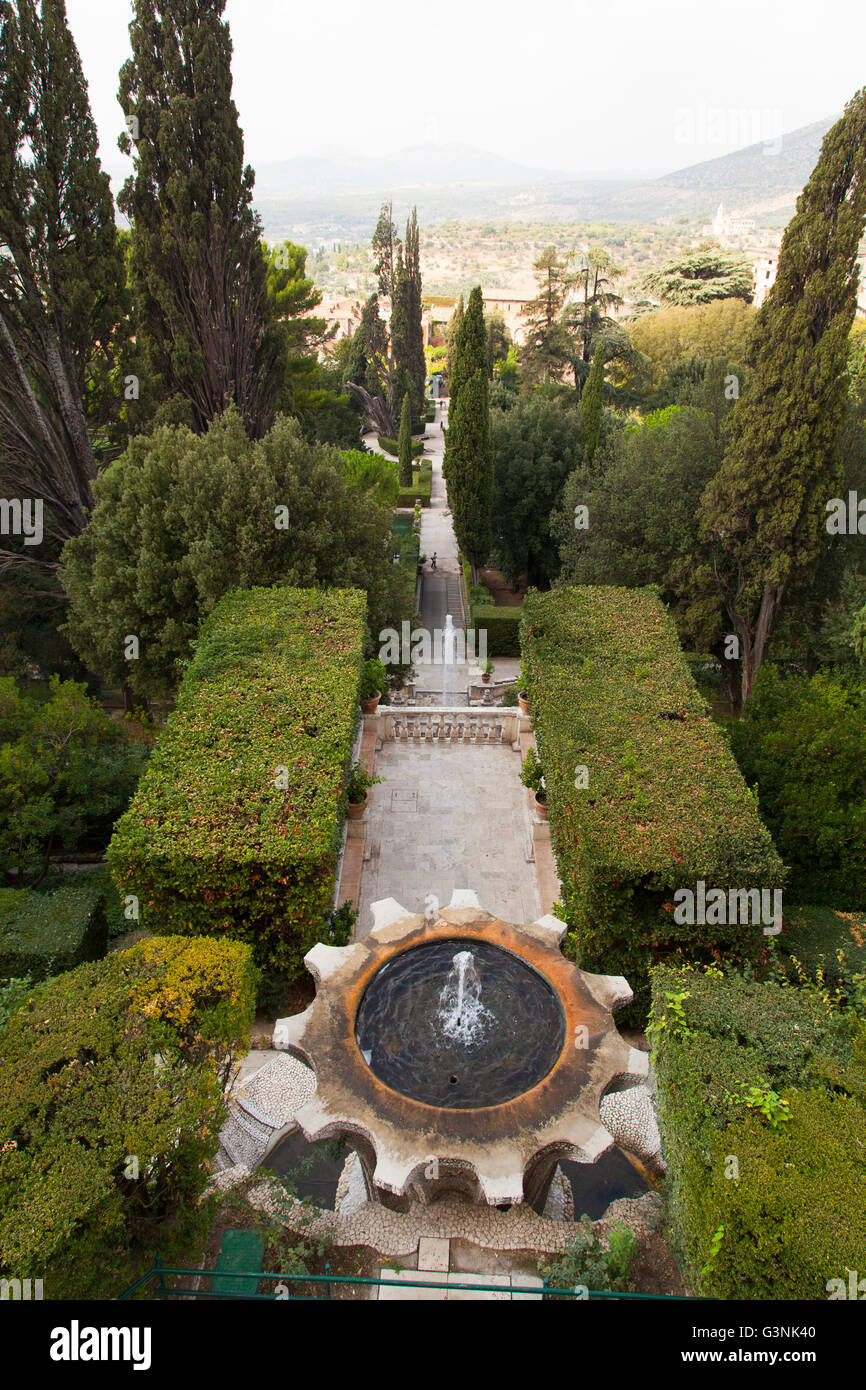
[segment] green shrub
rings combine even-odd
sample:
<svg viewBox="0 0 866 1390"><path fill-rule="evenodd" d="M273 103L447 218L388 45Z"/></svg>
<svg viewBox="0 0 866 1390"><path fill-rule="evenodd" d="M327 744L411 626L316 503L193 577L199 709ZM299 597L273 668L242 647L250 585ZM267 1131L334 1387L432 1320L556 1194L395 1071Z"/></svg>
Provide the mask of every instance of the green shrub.
<svg viewBox="0 0 866 1390"><path fill-rule="evenodd" d="M866 800L863 783L866 766L866 684L821 672L811 677L782 674L774 667L763 666L756 676L752 695L745 704L742 719L731 724L731 745L747 782L756 784L761 812L791 872L790 891L799 901L853 909L866 907Z"/></svg>
<svg viewBox="0 0 866 1390"><path fill-rule="evenodd" d="M630 1269L637 1253L637 1241L631 1228L615 1227L610 1231L607 1248L602 1242L587 1214L583 1214L576 1224L565 1249L557 1255L539 1262L539 1271L551 1288L572 1289L581 1287L587 1290L625 1292L631 1289ZM558 1295L550 1295L555 1300Z"/></svg>
<svg viewBox="0 0 866 1390"><path fill-rule="evenodd" d="M81 879L48 893L25 889L0 889L0 979L28 976L37 981L73 968L82 963L99 959L106 953L108 938L104 884L91 881L92 875L82 875Z"/></svg>
<svg viewBox="0 0 866 1390"><path fill-rule="evenodd" d="M128 741L123 726L111 720L81 685L53 677L44 700L20 694L11 678L0 678L0 865L18 870L19 882L38 881L47 872L52 853L107 845L115 819L126 809L148 756L147 747Z"/></svg>
<svg viewBox="0 0 866 1390"><path fill-rule="evenodd" d="M420 468L413 470L413 483L411 488L400 488L393 505L398 508L414 508L416 502L420 501L422 507L429 507L431 503L432 477L432 465L423 463Z"/></svg>
<svg viewBox="0 0 866 1390"><path fill-rule="evenodd" d="M98 963L84 965L41 986L13 1010L4 1032L0 1071L0 1271L4 1277L44 1277L47 1298L110 1298L152 1262L157 1249L170 1259L193 1236L199 1243L207 1210L199 1205L225 1113L222 1080L248 1045L255 980L248 946L201 939L191 942L154 938Z"/></svg>
<svg viewBox="0 0 866 1390"><path fill-rule="evenodd" d="M109 849L109 864L122 893L139 897L142 926L178 934L224 934L254 943L258 963L272 971L295 972L310 945L332 894L346 796L344 782L359 716L358 693L363 650L365 598L360 592L277 589L236 592L223 598L205 624L173 710L128 814L120 820Z"/></svg>
<svg viewBox="0 0 866 1390"><path fill-rule="evenodd" d="M378 435L378 443L383 452L397 457L399 452L397 440L387 436ZM423 441L419 440L413 440L412 445L412 454L413 458L419 458L423 452Z"/></svg>
<svg viewBox="0 0 866 1390"><path fill-rule="evenodd" d="M658 1113L666 1163L670 1212L685 1272L695 1294L728 1299L826 1298L826 1281L866 1264L866 1114L855 1093L863 1094L865 1047L852 1041L850 1020L827 1012L819 995L773 984L657 966L653 971L654 1065L658 1081Z"/></svg>
<svg viewBox="0 0 866 1390"><path fill-rule="evenodd" d="M486 631L487 653L491 656L520 656L520 629L521 607L502 607L489 604L471 604L471 625L477 633ZM476 634L476 651L480 639Z"/></svg>
<svg viewBox="0 0 866 1390"><path fill-rule="evenodd" d="M546 784L547 802L563 895L579 965L589 970L625 975L636 994L625 1018L639 1024L645 1017L649 999L647 970L652 960L671 952L735 952L754 956L767 945L760 924L679 924L674 917L673 891L704 881L708 888L775 888L784 881L784 869L722 734L712 722L684 662L672 621L653 591L587 587L526 595L521 626L522 662Z"/></svg>

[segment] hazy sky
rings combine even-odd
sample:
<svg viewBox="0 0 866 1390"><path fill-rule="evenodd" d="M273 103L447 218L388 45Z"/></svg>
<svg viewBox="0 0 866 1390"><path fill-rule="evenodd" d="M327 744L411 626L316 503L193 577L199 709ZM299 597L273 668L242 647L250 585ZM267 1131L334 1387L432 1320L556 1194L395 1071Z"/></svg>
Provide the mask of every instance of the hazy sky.
<svg viewBox="0 0 866 1390"><path fill-rule="evenodd" d="M228 0L226 11L234 44L234 94L245 135L247 157L254 166L300 155L390 153L422 141L458 141L537 167L580 173L598 171L653 175L763 141L833 113L866 81L866 67L855 68L866 52L866 6L856 0L745 0L655 0L376 0L335 0L302 6L287 0ZM131 168L115 144L124 120L116 101L117 73L128 52L129 0L66 0L70 23L82 56L106 165L116 175Z"/></svg>

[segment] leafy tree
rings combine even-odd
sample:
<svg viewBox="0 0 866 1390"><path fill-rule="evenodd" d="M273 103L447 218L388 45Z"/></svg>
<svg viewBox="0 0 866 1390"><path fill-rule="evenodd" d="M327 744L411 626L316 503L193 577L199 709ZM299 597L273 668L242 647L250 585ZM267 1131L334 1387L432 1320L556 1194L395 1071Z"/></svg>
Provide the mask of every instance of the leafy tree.
<svg viewBox="0 0 866 1390"><path fill-rule="evenodd" d="M810 678L798 675L784 676L770 663L757 672L751 697L744 703L742 719L731 727L731 745L746 779L757 787L761 812L784 859L792 870L789 888L796 902L828 903L844 911L866 907L866 803L862 779L866 765L866 690L862 683L821 672Z"/></svg>
<svg viewBox="0 0 866 1390"><path fill-rule="evenodd" d="M400 482L397 465L394 460L377 453L363 452L359 450L348 450L340 452L346 476L363 495L369 496L389 507L395 507L400 490Z"/></svg>
<svg viewBox="0 0 866 1390"><path fill-rule="evenodd" d="M393 204L389 201L382 204L376 228L372 240L372 246L374 257L374 271L378 280L379 294L393 301L397 282L397 263L401 250L401 246L393 219Z"/></svg>
<svg viewBox="0 0 866 1390"><path fill-rule="evenodd" d="M243 139L232 95L231 41L223 13L226 0L177 0L169 7L152 0L137 0L130 30L132 56L121 69L119 99L133 128L119 139L122 150L133 155L136 171L125 183L119 202L132 227L131 270L136 302L138 338L167 395L178 394L189 403L198 432L234 402L251 437L262 437L272 422L277 379L278 340L269 328L267 269L260 238L261 224L252 206L254 174L243 158Z"/></svg>
<svg viewBox="0 0 866 1390"><path fill-rule="evenodd" d="M108 176L102 171L97 153L98 141L78 52L68 28L63 0L43 0L38 12L33 0L5 0L0 7L0 435L0 493L44 502L44 534L54 545L10 546L0 550L0 570L26 570L27 582L43 592L56 567L58 544L82 531L91 506L102 432L119 411L123 387L118 374L128 337L126 275Z"/></svg>
<svg viewBox="0 0 866 1390"><path fill-rule="evenodd" d="M56 677L51 680L49 699L38 701L19 694L12 678L0 679L0 860L8 883L40 882L48 871L52 855L75 849L85 835L107 844L112 824L127 807L148 754L145 748L127 741L121 728L74 682L60 682Z"/></svg>
<svg viewBox="0 0 866 1390"><path fill-rule="evenodd" d="M717 244L707 244L686 252L645 277L645 288L658 295L664 304L695 305L718 299L736 298L750 304L753 296L752 271L748 259L741 254L724 252Z"/></svg>
<svg viewBox="0 0 866 1390"><path fill-rule="evenodd" d="M643 315L627 327L633 348L647 360L651 387L659 387L666 370L690 358L710 359L724 356L733 362L745 362L747 341L757 311L739 299L726 298L689 306L668 306Z"/></svg>
<svg viewBox="0 0 866 1390"><path fill-rule="evenodd" d="M776 281L758 313L750 348L751 376L731 415L729 441L722 468L707 490L702 505L702 532L712 546L719 591L740 642L743 699L748 698L788 589L813 574L827 541L825 502L836 494L842 476L836 441L846 408L849 334L855 311L858 273L857 252L866 219L866 92L864 88L846 107L844 115L825 136L820 157L783 238Z"/></svg>
<svg viewBox="0 0 866 1390"><path fill-rule="evenodd" d="M412 417L410 397L408 390L403 397L398 444L398 461L401 487L411 487L413 479L412 436Z"/></svg>
<svg viewBox="0 0 866 1390"><path fill-rule="evenodd" d="M492 543L490 519L493 501L493 462L490 431L487 376L485 367L479 367L460 386L457 403L452 412L447 441L448 470L447 477L448 499L458 544L471 566L473 584L477 583L479 567L488 559ZM471 320L473 303L472 296L464 325ZM457 363L462 368L462 358Z"/></svg>
<svg viewBox="0 0 866 1390"><path fill-rule="evenodd" d="M493 381L496 377L496 368L507 360L510 349L513 345L510 331L507 327L501 314L494 314L485 317L487 333L487 367L489 380Z"/></svg>
<svg viewBox="0 0 866 1390"><path fill-rule="evenodd" d="M561 567L558 549L550 530L551 515L561 503L565 481L582 461L579 417L574 409L564 409L560 403L535 396L518 400L507 410L491 409L490 428L494 459L494 494L491 518L494 556L499 569L515 587L525 574L529 585L547 589Z"/></svg>
<svg viewBox="0 0 866 1390"><path fill-rule="evenodd" d="M399 626L407 600L405 579L389 561L392 513L353 485L338 454L304 441L298 422L280 417L263 441L249 442L237 411L231 408L200 437L184 427L162 427L149 436L138 436L97 481L95 509L88 530L64 550L62 579L70 600L69 635L78 652L109 682L130 681L137 693L150 696L173 690L203 619L228 590L285 583L301 587L357 587L367 590L371 646L383 627ZM129 659L129 635L138 638L138 659Z"/></svg>
<svg viewBox="0 0 866 1390"><path fill-rule="evenodd" d="M590 374L581 398L581 418L583 429L582 435L584 452L587 465L591 465L598 442L603 406L604 372L604 348L599 344L594 353Z"/></svg>

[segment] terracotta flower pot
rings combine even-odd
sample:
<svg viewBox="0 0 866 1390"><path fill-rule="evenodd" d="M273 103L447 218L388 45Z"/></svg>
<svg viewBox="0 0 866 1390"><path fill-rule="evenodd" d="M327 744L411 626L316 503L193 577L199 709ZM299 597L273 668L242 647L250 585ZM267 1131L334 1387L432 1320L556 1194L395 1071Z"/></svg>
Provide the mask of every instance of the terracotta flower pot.
<svg viewBox="0 0 866 1390"><path fill-rule="evenodd" d="M376 712L381 698L381 691L373 697L361 700L362 710L364 714L371 714Z"/></svg>
<svg viewBox="0 0 866 1390"><path fill-rule="evenodd" d="M354 820L358 820L362 818L367 808L369 797L369 793L367 793L362 803L355 803L349 802L347 812L348 818Z"/></svg>
<svg viewBox="0 0 866 1390"><path fill-rule="evenodd" d="M526 697L525 692L518 692L518 702L521 713L526 714L530 714L530 700Z"/></svg>
<svg viewBox="0 0 866 1390"><path fill-rule="evenodd" d="M489 673L483 673L481 677L482 683L489 684L491 677Z"/></svg>
<svg viewBox="0 0 866 1390"><path fill-rule="evenodd" d="M542 797L540 794L536 793L535 798L535 808L540 819L548 821L548 810L546 800L546 796Z"/></svg>

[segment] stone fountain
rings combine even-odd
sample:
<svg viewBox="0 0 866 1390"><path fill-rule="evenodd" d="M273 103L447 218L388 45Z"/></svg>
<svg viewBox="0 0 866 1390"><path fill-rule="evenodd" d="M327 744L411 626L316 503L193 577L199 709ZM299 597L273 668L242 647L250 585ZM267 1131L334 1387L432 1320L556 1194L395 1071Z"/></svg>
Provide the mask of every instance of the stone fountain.
<svg viewBox="0 0 866 1390"><path fill-rule="evenodd" d="M550 915L524 927L509 924L481 909L474 892L457 890L447 908L412 914L391 898L374 904L374 926L369 936L346 947L315 946L304 959L318 987L315 1000L303 1013L277 1022L272 1043L303 1060L316 1074L316 1094L299 1109L295 1118L309 1142L341 1137L359 1154L368 1196L401 1211L452 1190L497 1207L525 1202L541 1213L560 1159L592 1164L616 1142L602 1115L604 1101L641 1084L648 1072L648 1056L626 1044L614 1025L613 1012L630 1001L633 993L624 978L580 972L560 952L566 925Z"/></svg>

